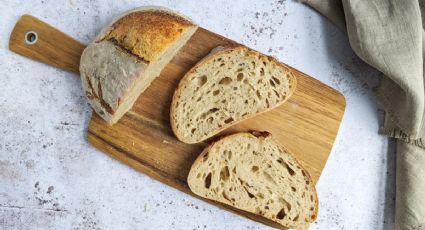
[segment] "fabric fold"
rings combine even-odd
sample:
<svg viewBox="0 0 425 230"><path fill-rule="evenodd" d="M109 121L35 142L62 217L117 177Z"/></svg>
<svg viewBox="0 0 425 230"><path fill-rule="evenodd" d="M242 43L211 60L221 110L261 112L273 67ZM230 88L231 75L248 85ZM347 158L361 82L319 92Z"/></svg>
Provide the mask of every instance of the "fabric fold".
<svg viewBox="0 0 425 230"><path fill-rule="evenodd" d="M396 173L396 206L395 215L396 229L425 229L425 169L425 125L424 116L425 112L424 65L424 37L425 1L419 0L406 1L392 0L305 0L306 3L327 17L347 34L350 44L354 51L361 59L381 72L385 75L376 91L377 100L385 112L385 121L380 132L390 137L398 139Z"/></svg>

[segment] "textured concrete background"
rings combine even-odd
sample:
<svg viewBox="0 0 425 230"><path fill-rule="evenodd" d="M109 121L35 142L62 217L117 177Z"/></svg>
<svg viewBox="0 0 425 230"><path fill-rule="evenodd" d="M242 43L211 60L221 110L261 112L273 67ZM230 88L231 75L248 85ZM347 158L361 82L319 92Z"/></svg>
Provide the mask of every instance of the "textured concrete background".
<svg viewBox="0 0 425 230"><path fill-rule="evenodd" d="M76 1L10 1L0 0L0 211L0 229L249 229L262 229L267 227L219 209L157 182L96 150L87 143L85 134L91 111L85 99L77 76L27 59L10 52L7 47L8 39L14 24L23 13L31 14L51 24L82 42L87 43L115 16L124 11L138 6L151 4L167 6L183 13L204 27L233 39L265 53L277 56L280 60L301 70L341 91L347 99L346 113L331 155L317 186L320 200L320 210L317 222L312 225L312 229L391 229L393 225L394 187L394 147L386 138L377 134L379 113L371 91L379 74L366 65L353 54L343 33L314 11L295 1L250 1L246 0L194 1Z"/></svg>

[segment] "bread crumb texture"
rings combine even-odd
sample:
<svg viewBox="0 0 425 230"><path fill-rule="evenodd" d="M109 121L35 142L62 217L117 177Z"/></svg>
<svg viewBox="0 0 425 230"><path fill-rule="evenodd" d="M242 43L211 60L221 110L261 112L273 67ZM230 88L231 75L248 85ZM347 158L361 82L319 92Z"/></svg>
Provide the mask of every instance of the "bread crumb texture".
<svg viewBox="0 0 425 230"><path fill-rule="evenodd" d="M255 136L249 133L238 133L224 138L212 144L197 158L190 171L188 178L189 187L194 193L202 197L230 205L242 210L257 214L276 222L284 227L301 228L316 220L318 209L318 199L314 185L308 173L287 150L281 147L269 137Z"/></svg>
<svg viewBox="0 0 425 230"><path fill-rule="evenodd" d="M266 56L242 46L228 47L216 52L205 58L189 71L182 79L174 95L171 110L171 122L174 133L181 141L188 143L196 143L204 140L216 134L220 131L232 125L245 119L274 108L286 101L292 95L296 85L296 78L288 68L273 58Z"/></svg>

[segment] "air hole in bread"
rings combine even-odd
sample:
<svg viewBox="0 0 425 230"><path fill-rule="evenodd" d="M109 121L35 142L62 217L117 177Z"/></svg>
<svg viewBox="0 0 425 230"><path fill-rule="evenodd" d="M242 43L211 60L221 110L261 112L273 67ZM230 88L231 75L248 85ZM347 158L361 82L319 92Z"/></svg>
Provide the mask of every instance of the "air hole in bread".
<svg viewBox="0 0 425 230"><path fill-rule="evenodd" d="M316 217L317 216L313 214L311 217L311 219L315 219Z"/></svg>
<svg viewBox="0 0 425 230"><path fill-rule="evenodd" d="M197 78L197 80L198 86L202 86L206 84L207 80L207 76L206 75L202 75L202 76Z"/></svg>
<svg viewBox="0 0 425 230"><path fill-rule="evenodd" d="M261 68L260 71L260 76L264 76L265 72L264 73L264 68Z"/></svg>
<svg viewBox="0 0 425 230"><path fill-rule="evenodd" d="M259 169L259 167L257 166L252 166L251 171L253 172L257 172Z"/></svg>
<svg viewBox="0 0 425 230"><path fill-rule="evenodd" d="M291 176L295 175L295 171L287 164L284 162L280 163L286 168L288 172Z"/></svg>
<svg viewBox="0 0 425 230"><path fill-rule="evenodd" d="M225 120L224 123L227 124L231 123L231 122L235 120L233 118L229 118Z"/></svg>
<svg viewBox="0 0 425 230"><path fill-rule="evenodd" d="M256 94L258 98L259 99L260 99L261 101L262 97L259 90L258 91L257 89Z"/></svg>
<svg viewBox="0 0 425 230"><path fill-rule="evenodd" d="M245 186L243 186L243 187L246 192L248 196L248 197L252 199L252 198L256 198L255 197L252 193L251 194Z"/></svg>
<svg viewBox="0 0 425 230"><path fill-rule="evenodd" d="M280 85L280 80L273 76L272 77L273 81L277 84ZM288 76L289 78L289 75Z"/></svg>
<svg viewBox="0 0 425 230"><path fill-rule="evenodd" d="M296 215L293 219L294 223L295 222L298 220L299 216L300 215Z"/></svg>
<svg viewBox="0 0 425 230"><path fill-rule="evenodd" d="M203 156L203 160L204 162L208 160L209 155L208 152Z"/></svg>
<svg viewBox="0 0 425 230"><path fill-rule="evenodd" d="M235 91L239 88L237 87L233 87L233 91L234 89Z"/></svg>
<svg viewBox="0 0 425 230"><path fill-rule="evenodd" d="M229 85L232 81L233 80L229 77L226 77L222 78L219 82L219 84L224 85Z"/></svg>
<svg viewBox="0 0 425 230"><path fill-rule="evenodd" d="M269 210L269 207L267 206L265 206L264 209Z"/></svg>
<svg viewBox="0 0 425 230"><path fill-rule="evenodd" d="M205 179L205 185L204 183L205 188L209 189L211 185L211 179L212 175L210 172Z"/></svg>
<svg viewBox="0 0 425 230"><path fill-rule="evenodd" d="M296 192L296 188L295 187L291 187L291 190L294 192Z"/></svg>
<svg viewBox="0 0 425 230"><path fill-rule="evenodd" d="M310 195L310 200L313 201L313 195Z"/></svg>
<svg viewBox="0 0 425 230"><path fill-rule="evenodd" d="M207 123L212 124L212 123L214 119L213 117L210 117L207 119Z"/></svg>
<svg viewBox="0 0 425 230"><path fill-rule="evenodd" d="M244 84L248 84L248 80L246 79L244 79L243 82Z"/></svg>
<svg viewBox="0 0 425 230"><path fill-rule="evenodd" d="M306 175L303 169L302 171L301 171L303 176L305 177ZM299 167L299 169L300 169L300 168Z"/></svg>
<svg viewBox="0 0 425 230"><path fill-rule="evenodd" d="M283 208L277 213L276 218L279 219L283 219L286 215L284 208Z"/></svg>
<svg viewBox="0 0 425 230"><path fill-rule="evenodd" d="M230 203L231 201L231 200L228 196L224 190L223 190L222 194L223 198L229 201Z"/></svg>
<svg viewBox="0 0 425 230"><path fill-rule="evenodd" d="M197 178L200 178L201 177L201 173L198 173L197 176Z"/></svg>
<svg viewBox="0 0 425 230"><path fill-rule="evenodd" d="M201 119L207 118L206 117L213 113L217 112L219 109L217 108L211 108L211 109L206 112L204 112L201 116L200 115Z"/></svg>
<svg viewBox="0 0 425 230"><path fill-rule="evenodd" d="M291 211L291 204L288 202L286 202L286 204L288 211Z"/></svg>
<svg viewBox="0 0 425 230"><path fill-rule="evenodd" d="M232 170L233 173L236 174L236 168L235 166Z"/></svg>
<svg viewBox="0 0 425 230"><path fill-rule="evenodd" d="M237 81L242 81L244 76L244 74L242 73L238 73L237 76Z"/></svg>
<svg viewBox="0 0 425 230"><path fill-rule="evenodd" d="M266 107L269 108L270 106L269 100L268 99L264 100L266 101Z"/></svg>
<svg viewBox="0 0 425 230"><path fill-rule="evenodd" d="M277 97L277 98L281 98L280 97L279 93L275 90L273 90L275 94Z"/></svg>
<svg viewBox="0 0 425 230"><path fill-rule="evenodd" d="M232 151L229 150L227 153L227 159L231 160L232 156Z"/></svg>
<svg viewBox="0 0 425 230"><path fill-rule="evenodd" d="M196 130L196 128L193 128L191 131L192 134L194 134Z"/></svg>
<svg viewBox="0 0 425 230"><path fill-rule="evenodd" d="M229 179L230 175L229 169L228 166L225 166L225 168L224 166L220 172L220 180L227 181Z"/></svg>
<svg viewBox="0 0 425 230"><path fill-rule="evenodd" d="M264 199L264 195L262 193L258 193L257 196L258 197L261 199Z"/></svg>
<svg viewBox="0 0 425 230"><path fill-rule="evenodd" d="M221 63L220 66L220 67L225 65L225 63Z"/></svg>
<svg viewBox="0 0 425 230"><path fill-rule="evenodd" d="M213 90L213 95L215 96L219 94L221 92L219 90L215 90L214 92Z"/></svg>

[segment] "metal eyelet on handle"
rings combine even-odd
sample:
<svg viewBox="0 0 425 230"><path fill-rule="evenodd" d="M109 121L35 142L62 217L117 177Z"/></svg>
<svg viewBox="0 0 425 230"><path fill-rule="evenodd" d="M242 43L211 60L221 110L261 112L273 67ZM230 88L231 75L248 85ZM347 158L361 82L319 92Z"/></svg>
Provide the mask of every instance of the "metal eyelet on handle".
<svg viewBox="0 0 425 230"><path fill-rule="evenodd" d="M38 34L34 31L28 31L25 35L25 43L29 45L32 45L36 43L38 39Z"/></svg>

